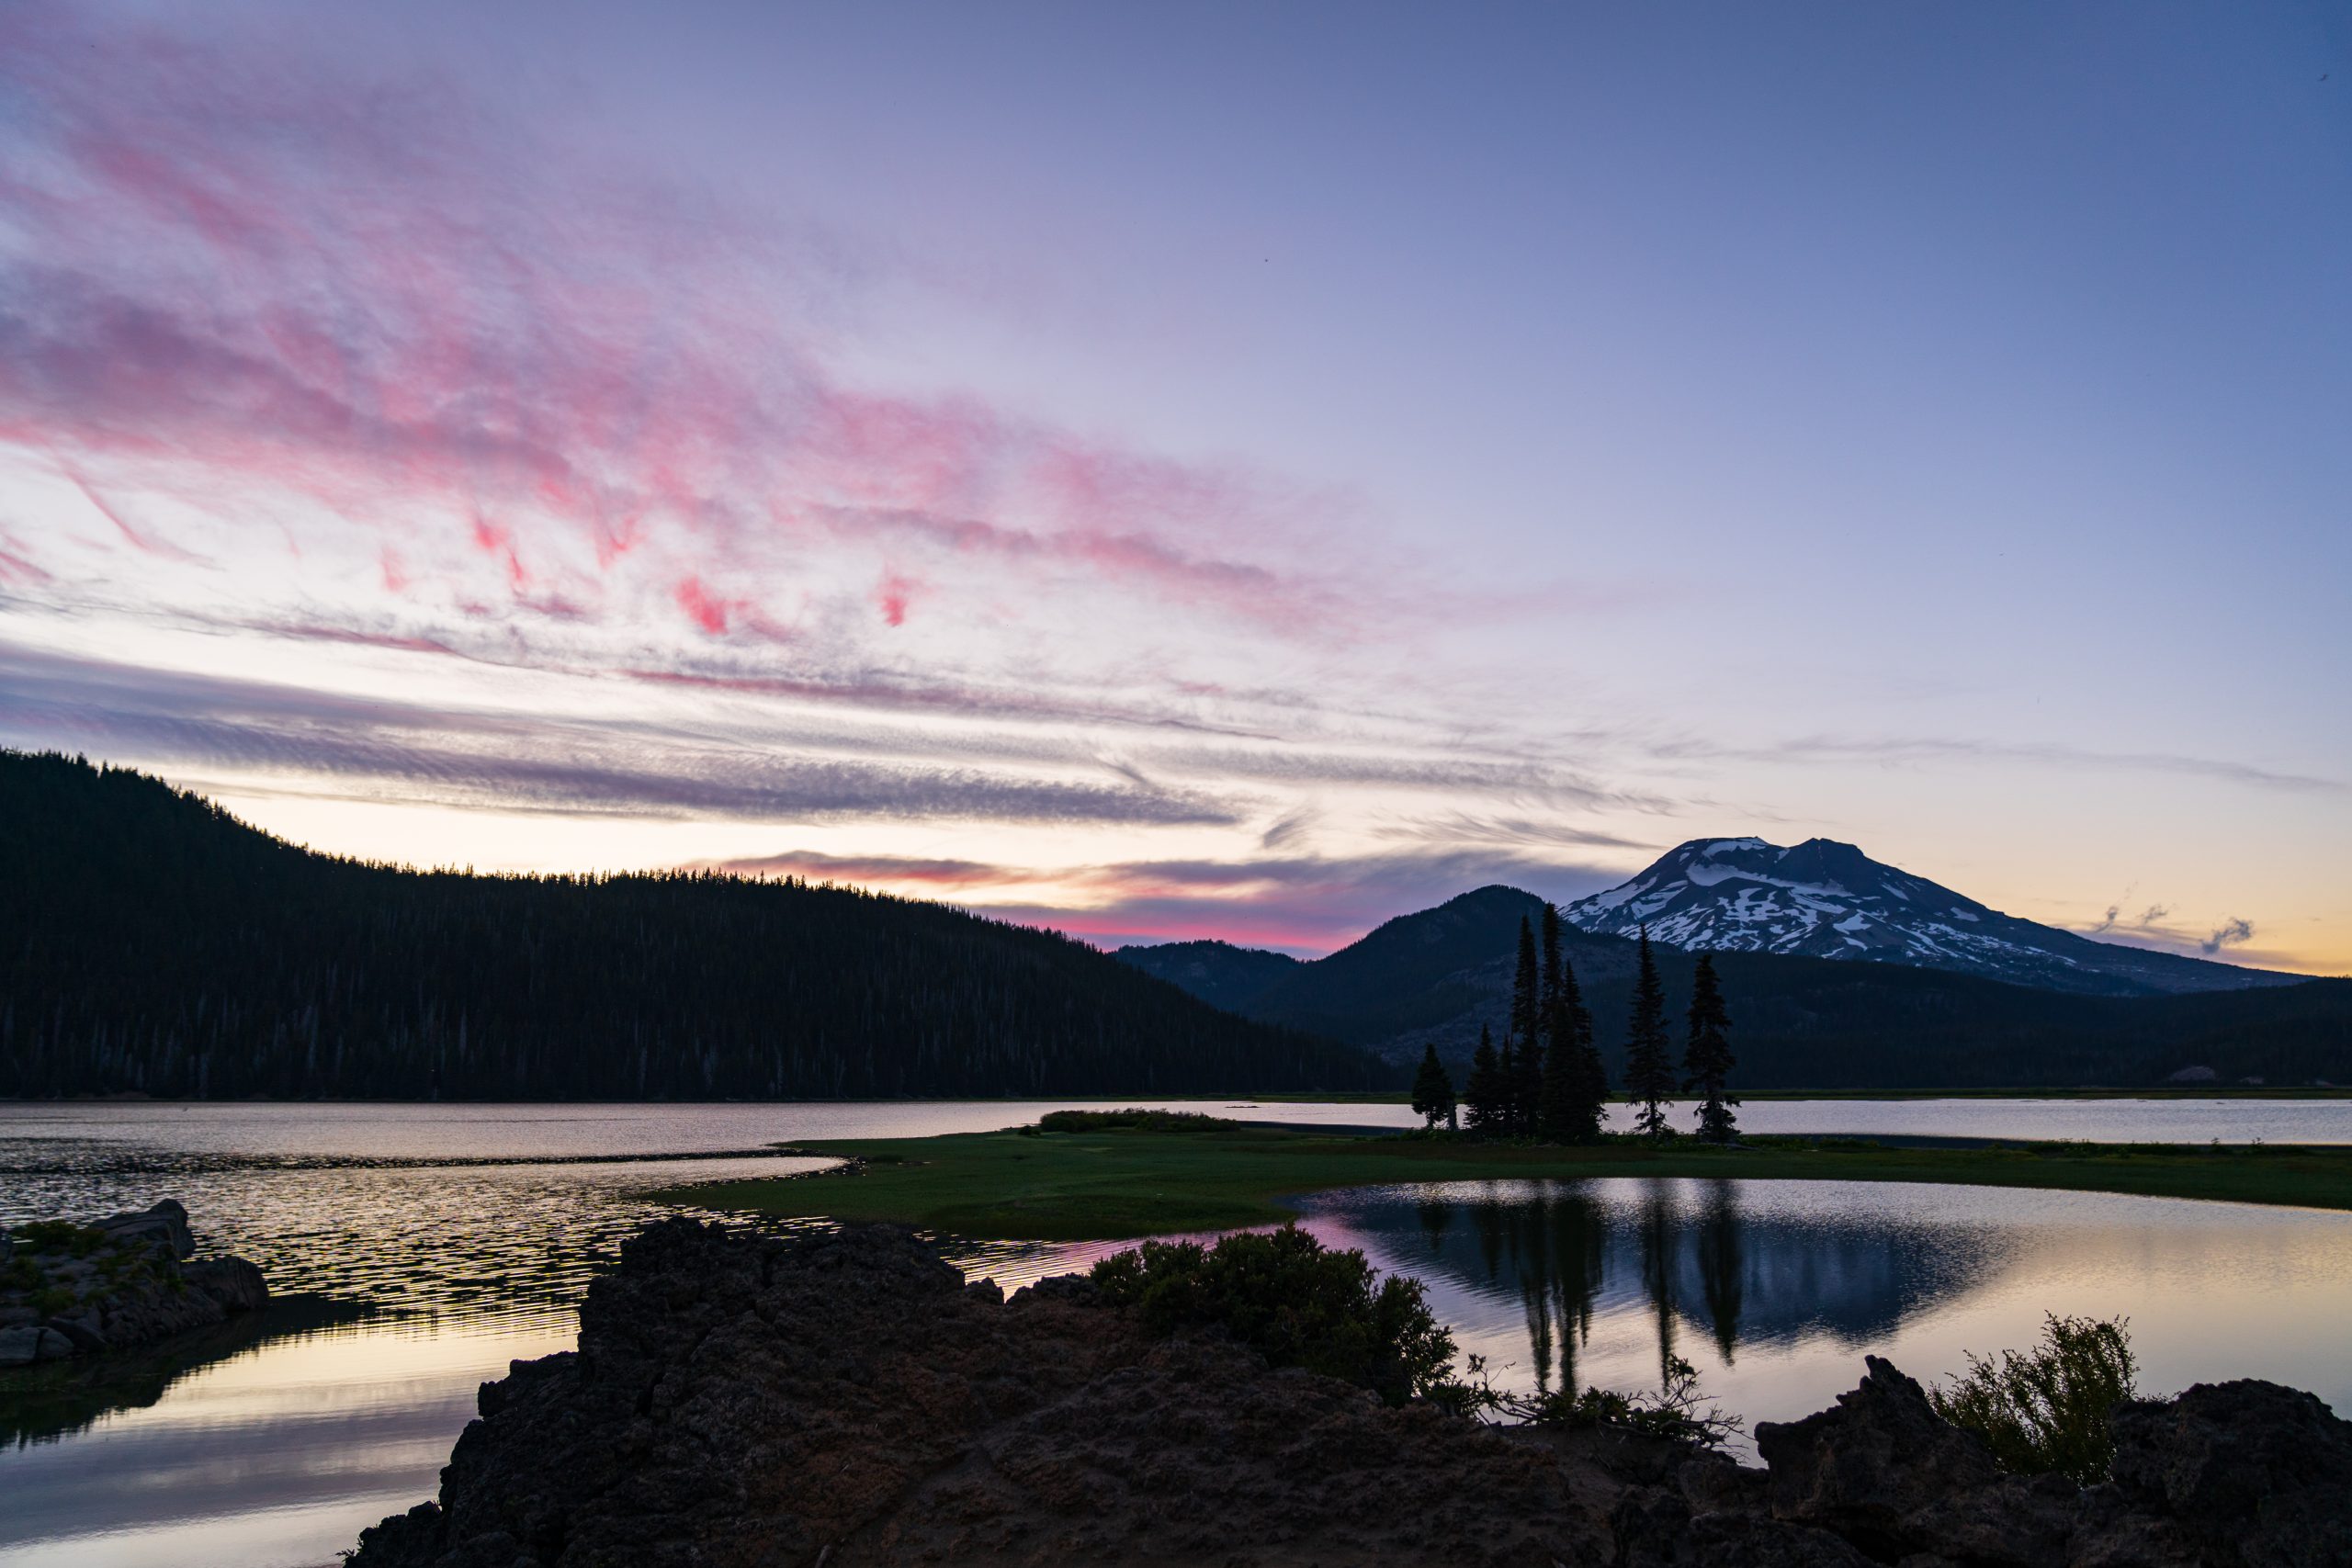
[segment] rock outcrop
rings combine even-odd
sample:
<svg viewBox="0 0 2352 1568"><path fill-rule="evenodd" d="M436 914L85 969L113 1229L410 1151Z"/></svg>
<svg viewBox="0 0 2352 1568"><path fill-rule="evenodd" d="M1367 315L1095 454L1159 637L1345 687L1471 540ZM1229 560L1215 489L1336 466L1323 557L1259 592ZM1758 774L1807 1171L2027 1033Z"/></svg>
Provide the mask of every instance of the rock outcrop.
<svg viewBox="0 0 2352 1568"><path fill-rule="evenodd" d="M568 1568L875 1563L1565 1564L1583 1568L2266 1568L2352 1562L2352 1429L2309 1396L2265 1384L2228 1384L2121 1413L2115 1483L2092 1489L1999 1473L1976 1440L1937 1418L1917 1384L1881 1360L1835 1410L1758 1431L1767 1470L1634 1433L1486 1427L1424 1404L1391 1409L1351 1384L1268 1366L1250 1349L1213 1335L1155 1337L1075 1277L1004 1297L990 1284L971 1284L905 1234L877 1227L790 1240L753 1239L673 1219L636 1237L583 1304L579 1350L516 1366L491 1385L444 1472L440 1497L365 1531L354 1568Z"/></svg>
<svg viewBox="0 0 2352 1568"><path fill-rule="evenodd" d="M237 1257L191 1261L195 1247L185 1207L167 1198L147 1211L113 1215L86 1225L60 1222L36 1222L0 1237L0 1368L139 1345L186 1330L206 1326L265 1304L268 1292L259 1269Z"/></svg>

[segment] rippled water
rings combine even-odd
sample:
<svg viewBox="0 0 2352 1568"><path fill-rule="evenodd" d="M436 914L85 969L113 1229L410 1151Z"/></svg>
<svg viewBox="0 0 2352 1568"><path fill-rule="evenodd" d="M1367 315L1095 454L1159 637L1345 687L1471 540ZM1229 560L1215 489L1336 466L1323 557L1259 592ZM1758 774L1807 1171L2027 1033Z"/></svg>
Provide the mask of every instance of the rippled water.
<svg viewBox="0 0 2352 1568"><path fill-rule="evenodd" d="M2031 1344L2046 1314L2129 1316L2143 1390L2168 1393L2195 1382L2259 1376L2312 1390L2341 1411L2352 1411L2352 1342L2344 1314L2352 1295L2352 1213L2101 1194L1883 1183L1610 1179L1581 1181L1449 1183L1351 1190L1304 1200L1302 1222L1330 1245L1362 1247L1381 1268L1419 1276L1464 1351L1485 1355L1513 1386L1657 1388L1665 1355L1690 1359L1708 1394L1752 1420L1788 1420L1822 1407L1858 1380L1866 1350L1928 1382L1962 1369L1966 1355Z"/></svg>
<svg viewBox="0 0 2352 1568"><path fill-rule="evenodd" d="M0 1223L56 1213L85 1216L179 1196L207 1247L254 1258L286 1304L153 1356L44 1374L38 1401L19 1398L0 1461L0 1567L330 1563L363 1526L429 1495L481 1381L571 1343L578 1293L627 1235L664 1210L639 1194L672 1181L811 1169L817 1162L764 1151L802 1140L979 1130L1027 1122L1062 1101L785 1106L0 1105ZM2258 1372L2352 1403L2338 1313L2352 1275L2352 1216L2092 1195L1825 1183L1608 1182L1384 1189L1313 1200L1304 1213L1317 1234L1423 1278L1463 1343L1516 1380L1652 1385L1663 1348L1690 1358L1725 1404L1763 1419L1803 1413L1850 1383L1865 1346L1923 1375L1958 1367L1960 1350L2026 1343L2044 1309L2131 1313L2154 1386ZM2352 1103L2341 1101L2012 1101L1758 1102L1744 1117L1753 1131L2352 1143ZM1087 1263L1115 1247L961 1243L953 1256L1011 1284ZM1210 1105L1227 1114L1322 1124L1402 1124L1403 1107L1336 1104Z"/></svg>

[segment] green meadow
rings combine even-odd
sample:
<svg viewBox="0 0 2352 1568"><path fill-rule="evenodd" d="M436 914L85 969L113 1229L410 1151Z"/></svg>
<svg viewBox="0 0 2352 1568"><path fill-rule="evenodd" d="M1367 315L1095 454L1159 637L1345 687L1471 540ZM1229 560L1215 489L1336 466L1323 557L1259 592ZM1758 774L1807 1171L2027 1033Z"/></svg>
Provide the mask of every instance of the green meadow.
<svg viewBox="0 0 2352 1568"><path fill-rule="evenodd" d="M901 1223L948 1235L1004 1239L1115 1239L1280 1222L1285 1197L1349 1187L1469 1180L1622 1177L1890 1181L2081 1190L2352 1210L2352 1148L2052 1144L1952 1148L1898 1147L1861 1141L1759 1137L1725 1148L1679 1139L1655 1145L1623 1136L1589 1146L1476 1141L1449 1134L1340 1135L1204 1119L1193 1126L1096 1126L1079 1131L1011 1130L918 1139L843 1140L795 1145L795 1152L842 1158L843 1168L803 1177L676 1187L658 1196L697 1206L774 1215Z"/></svg>

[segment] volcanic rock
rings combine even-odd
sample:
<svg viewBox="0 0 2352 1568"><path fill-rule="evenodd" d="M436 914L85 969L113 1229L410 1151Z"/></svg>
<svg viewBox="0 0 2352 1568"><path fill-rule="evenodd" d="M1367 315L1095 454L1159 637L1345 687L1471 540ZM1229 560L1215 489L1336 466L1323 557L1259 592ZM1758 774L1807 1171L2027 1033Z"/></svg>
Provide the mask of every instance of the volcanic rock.
<svg viewBox="0 0 2352 1568"><path fill-rule="evenodd" d="M2115 1483L2093 1488L1999 1472L1977 1439L1938 1418L1917 1384L1881 1359L1833 1411L1757 1430L1768 1471L1637 1432L1486 1426L1425 1402L1392 1408L1354 1385L1268 1363L1216 1332L1158 1336L1075 1278L1002 1295L963 1278L906 1233L878 1226L783 1240L736 1235L680 1219L649 1227L587 1294L579 1350L525 1363L488 1386L443 1475L439 1496L363 1533L353 1568L742 1568L762 1564L1474 1564L1621 1568L2272 1568L2352 1563L2352 1428L2307 1394L2243 1383L2123 1410Z"/></svg>
<svg viewBox="0 0 2352 1568"><path fill-rule="evenodd" d="M0 1368L125 1348L215 1323L265 1304L269 1294L258 1267L237 1257L190 1261L195 1245L186 1209L167 1198L146 1211L112 1215L85 1225L52 1221L21 1226L10 1235L0 1275Z"/></svg>

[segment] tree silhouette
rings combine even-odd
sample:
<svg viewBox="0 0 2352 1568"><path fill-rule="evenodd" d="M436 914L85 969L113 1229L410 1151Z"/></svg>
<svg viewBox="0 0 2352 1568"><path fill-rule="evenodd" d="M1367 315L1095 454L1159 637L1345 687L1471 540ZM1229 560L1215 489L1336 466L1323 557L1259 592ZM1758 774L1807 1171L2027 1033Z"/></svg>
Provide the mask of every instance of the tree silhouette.
<svg viewBox="0 0 2352 1568"><path fill-rule="evenodd" d="M1728 1143L1737 1133L1732 1108L1739 1101L1725 1089L1726 1079L1736 1062L1728 1040L1729 1020L1711 956L1702 953L1695 967L1684 1059L1684 1089L1697 1092L1701 1098L1699 1114L1701 1136L1714 1143Z"/></svg>
<svg viewBox="0 0 2352 1568"><path fill-rule="evenodd" d="M1441 1120L1451 1122L1455 1114L1456 1100L1453 1087L1431 1043L1425 1047L1425 1054L1413 1085L1411 1105L1415 1112L1423 1116L1426 1127L1433 1129Z"/></svg>
<svg viewBox="0 0 2352 1568"><path fill-rule="evenodd" d="M1547 1044L1538 1114L1540 1134L1552 1141L1584 1142L1599 1138L1605 1115L1606 1075L1594 1043L1591 1016L1584 1005L1572 964L1558 947L1559 919L1556 908L1547 907L1545 921L1546 972L1544 991Z"/></svg>
<svg viewBox="0 0 2352 1568"><path fill-rule="evenodd" d="M1500 1066L1489 1028L1482 1025L1479 1042L1464 1088L1464 1105L1470 1130L1488 1137L1506 1131Z"/></svg>
<svg viewBox="0 0 2352 1568"><path fill-rule="evenodd" d="M1670 1054L1666 999L1645 927L1639 938L1636 978L1630 1018L1625 1077L1628 1094L1638 1104L1634 1126L1644 1135L1657 1139L1668 1132L1663 1103L1676 1089Z"/></svg>
<svg viewBox="0 0 2352 1568"><path fill-rule="evenodd" d="M1513 1133L1532 1133L1542 1073L1542 991L1537 943L1531 923L1522 917L1519 931L1516 966L1504 1063L1507 1066L1508 1123Z"/></svg>

